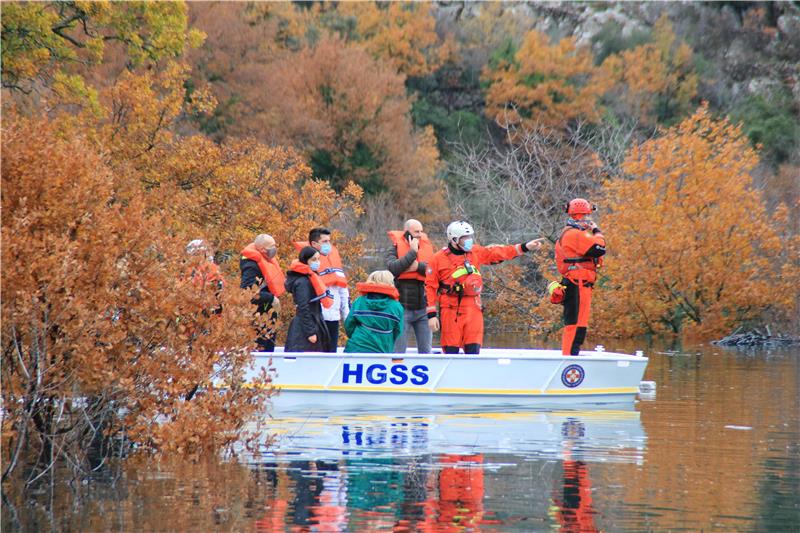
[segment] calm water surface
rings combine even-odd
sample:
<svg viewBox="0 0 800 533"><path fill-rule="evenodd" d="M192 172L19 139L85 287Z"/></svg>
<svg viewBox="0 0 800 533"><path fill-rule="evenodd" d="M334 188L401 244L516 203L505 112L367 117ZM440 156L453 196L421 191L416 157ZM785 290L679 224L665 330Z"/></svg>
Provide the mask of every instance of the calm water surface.
<svg viewBox="0 0 800 533"><path fill-rule="evenodd" d="M3 530L43 531L552 531L800 531L800 349L740 352L701 345L676 351L653 350L645 379L657 381L657 395L634 403L572 410L537 410L390 412L331 413L321 405L319 411L278 417L270 422L276 440L260 457L244 456L245 465L211 462L197 464L129 461L114 484L102 479L91 484L82 499L66 488L40 492L23 501L10 495L3 503ZM633 347L607 345L608 350Z"/></svg>

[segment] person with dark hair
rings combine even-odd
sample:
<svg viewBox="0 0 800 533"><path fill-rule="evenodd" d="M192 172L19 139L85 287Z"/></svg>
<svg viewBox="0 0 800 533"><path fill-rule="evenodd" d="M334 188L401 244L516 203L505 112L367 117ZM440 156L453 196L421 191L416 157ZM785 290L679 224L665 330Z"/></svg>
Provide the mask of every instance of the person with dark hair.
<svg viewBox="0 0 800 533"><path fill-rule="evenodd" d="M317 250L320 254L320 267L319 274L333 298L333 304L328 308L322 308L323 318L329 333L329 343L323 351L330 352L337 352L340 322L346 319L350 311L350 298L346 275L344 271L340 255L338 251L331 241L331 230L321 227L315 227L309 233L307 242L296 242L295 245L298 250L305 246L309 246Z"/></svg>
<svg viewBox="0 0 800 533"><path fill-rule="evenodd" d="M297 260L293 261L286 276L285 289L292 294L296 307L296 314L289 327L284 352L301 352L324 351L329 342L329 334L322 317L322 308L333 305L333 299L321 278L317 273L320 268L320 254L314 247L306 246L301 249Z"/></svg>

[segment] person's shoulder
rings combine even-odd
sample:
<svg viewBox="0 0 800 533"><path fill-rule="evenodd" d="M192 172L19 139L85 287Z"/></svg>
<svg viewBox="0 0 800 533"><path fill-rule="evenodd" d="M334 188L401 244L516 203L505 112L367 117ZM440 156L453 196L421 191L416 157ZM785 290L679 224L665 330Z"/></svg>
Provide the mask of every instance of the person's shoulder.
<svg viewBox="0 0 800 533"><path fill-rule="evenodd" d="M311 281L309 277L303 274L295 272L290 270L286 275L287 283L291 283L295 285L303 283L310 285Z"/></svg>

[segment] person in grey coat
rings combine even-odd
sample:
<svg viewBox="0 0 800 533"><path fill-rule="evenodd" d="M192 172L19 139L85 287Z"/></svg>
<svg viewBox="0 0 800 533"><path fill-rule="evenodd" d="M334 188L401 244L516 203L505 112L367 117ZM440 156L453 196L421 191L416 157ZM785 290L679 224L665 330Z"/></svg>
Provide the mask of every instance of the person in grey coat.
<svg viewBox="0 0 800 533"><path fill-rule="evenodd" d="M394 351L398 353L405 353L408 341L408 332L413 329L416 339L418 353L431 353L432 335L429 325L426 311L425 280L427 262L433 255L432 245L424 233L422 224L413 218L405 222L403 231L389 231L389 237L394 245L386 257L386 268L395 276L395 284L400 296L399 300L404 309L404 325L403 332L395 342Z"/></svg>

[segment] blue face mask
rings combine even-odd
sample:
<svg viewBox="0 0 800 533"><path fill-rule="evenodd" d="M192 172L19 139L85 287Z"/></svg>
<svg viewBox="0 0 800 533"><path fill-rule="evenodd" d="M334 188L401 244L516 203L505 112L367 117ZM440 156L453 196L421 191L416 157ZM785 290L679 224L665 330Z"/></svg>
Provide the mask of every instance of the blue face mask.
<svg viewBox="0 0 800 533"><path fill-rule="evenodd" d="M320 247L320 253L325 256L329 255L333 246L330 243L326 242L327 243L323 243Z"/></svg>
<svg viewBox="0 0 800 533"><path fill-rule="evenodd" d="M462 245L462 249L467 252L471 251L473 247L474 242L472 238L468 238L470 239L465 239Z"/></svg>
<svg viewBox="0 0 800 533"><path fill-rule="evenodd" d="M318 271L318 270L320 266L320 262L318 261L314 261L309 263L308 264L311 270L315 272Z"/></svg>

